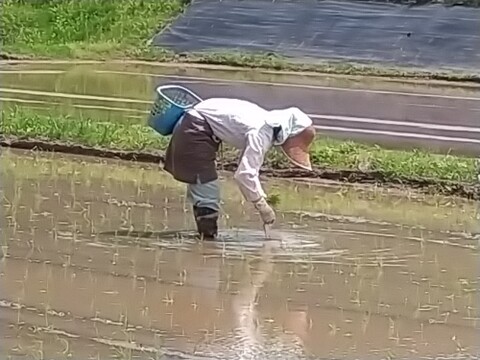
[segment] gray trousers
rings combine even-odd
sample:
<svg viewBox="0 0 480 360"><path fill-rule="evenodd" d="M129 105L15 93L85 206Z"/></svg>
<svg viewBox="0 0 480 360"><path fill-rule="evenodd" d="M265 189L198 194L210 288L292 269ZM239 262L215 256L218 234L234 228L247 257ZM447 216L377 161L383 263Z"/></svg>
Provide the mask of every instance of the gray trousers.
<svg viewBox="0 0 480 360"><path fill-rule="evenodd" d="M195 206L200 207L204 207L209 208L217 212L221 211L220 210L220 192L218 179L213 181L205 183L189 184L187 186L187 200Z"/></svg>

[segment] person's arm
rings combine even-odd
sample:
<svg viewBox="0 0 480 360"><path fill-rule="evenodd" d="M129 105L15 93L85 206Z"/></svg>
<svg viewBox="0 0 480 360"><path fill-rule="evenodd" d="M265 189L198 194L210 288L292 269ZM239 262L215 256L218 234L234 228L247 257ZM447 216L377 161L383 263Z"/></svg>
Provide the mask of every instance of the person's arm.
<svg viewBox="0 0 480 360"><path fill-rule="evenodd" d="M247 135L246 146L243 152L236 172L234 177L237 182L242 193L246 200L253 203L256 209L259 211L264 223L273 223L275 220L275 214L272 208L266 203L266 195L259 180L259 171L264 161L265 155L271 145L271 135L267 131L251 133Z"/></svg>
<svg viewBox="0 0 480 360"><path fill-rule="evenodd" d="M259 171L264 161L265 155L270 146L270 141L265 135L255 132L247 135L246 144L245 148L242 154L236 171L234 176L242 193L247 201L252 202L258 201L261 198L266 196L259 179Z"/></svg>

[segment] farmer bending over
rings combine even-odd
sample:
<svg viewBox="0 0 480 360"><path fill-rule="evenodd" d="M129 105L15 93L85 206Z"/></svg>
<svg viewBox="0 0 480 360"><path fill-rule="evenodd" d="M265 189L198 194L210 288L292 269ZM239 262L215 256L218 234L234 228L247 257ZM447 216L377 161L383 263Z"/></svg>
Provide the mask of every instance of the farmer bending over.
<svg viewBox="0 0 480 360"><path fill-rule="evenodd" d="M287 109L268 111L251 102L226 98L210 98L199 103L187 111L174 130L166 153L165 168L176 180L187 184L187 198L193 205L194 216L199 234L206 239L217 236L217 223L219 211L220 194L216 166L216 154L221 141L242 151L237 171L234 176L243 195L258 211L264 224L272 224L275 220L275 211L267 204L266 195L259 180L259 170L263 163L266 152L274 145L279 145L292 164L311 171L309 148L315 136L315 130L309 117L295 106Z"/></svg>

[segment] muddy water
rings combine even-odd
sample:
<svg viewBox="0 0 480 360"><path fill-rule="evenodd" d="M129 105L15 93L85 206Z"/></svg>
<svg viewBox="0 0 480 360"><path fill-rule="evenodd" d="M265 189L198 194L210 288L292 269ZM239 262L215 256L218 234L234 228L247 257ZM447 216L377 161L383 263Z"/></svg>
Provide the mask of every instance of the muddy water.
<svg viewBox="0 0 480 360"><path fill-rule="evenodd" d="M228 87L244 85L258 86L273 83L281 83L293 86L300 84L310 86L347 88L353 89L390 90L399 92L424 93L443 95L480 97L478 87L448 87L437 84L427 86L413 83L364 78L360 79L334 76L289 75L273 74L266 72L201 69L190 67L176 67L147 64L98 63L80 64L45 63L14 65L3 63L0 67L2 82L0 97L2 107L9 108L17 106L37 112L51 113L53 109L63 113L100 119L139 123L144 120L154 94L154 89L158 84L168 82L178 82L187 86L202 87L212 96L223 96L229 91Z"/></svg>
<svg viewBox="0 0 480 360"><path fill-rule="evenodd" d="M0 268L0 349L2 359L239 359L340 359L429 358L437 356L463 358L479 355L478 266L478 241L473 240L475 209L472 203L439 198L410 201L383 193L363 193L350 190L284 182L270 183L267 189L280 192L279 220L269 240L265 240L257 216L243 203L236 187L226 176L223 180L223 214L219 241L202 243L194 238L191 210L185 203L184 189L154 166L48 154L5 151L1 159L3 208L2 257Z"/></svg>

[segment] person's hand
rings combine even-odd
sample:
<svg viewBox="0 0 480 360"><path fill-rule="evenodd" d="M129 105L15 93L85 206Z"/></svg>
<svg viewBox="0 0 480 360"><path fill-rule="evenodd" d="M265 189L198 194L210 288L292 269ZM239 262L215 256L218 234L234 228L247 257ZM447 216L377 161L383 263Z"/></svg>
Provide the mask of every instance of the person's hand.
<svg viewBox="0 0 480 360"><path fill-rule="evenodd" d="M259 211L260 216L264 224L268 224L269 225L274 223L276 219L276 216L274 211L271 206L267 203L266 199L262 197L257 201L253 203L255 208Z"/></svg>

